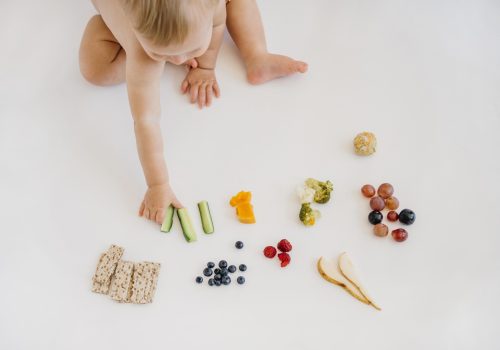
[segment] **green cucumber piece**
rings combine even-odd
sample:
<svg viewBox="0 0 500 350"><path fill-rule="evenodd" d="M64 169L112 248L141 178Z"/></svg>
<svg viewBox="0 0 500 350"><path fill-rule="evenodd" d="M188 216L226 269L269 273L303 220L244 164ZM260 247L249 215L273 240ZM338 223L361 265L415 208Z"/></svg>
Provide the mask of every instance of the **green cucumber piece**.
<svg viewBox="0 0 500 350"><path fill-rule="evenodd" d="M192 223L191 219L188 212L186 208L182 208L177 210L177 214L179 218L183 232L185 238L187 242L193 242L197 240L197 236L193 226Z"/></svg>
<svg viewBox="0 0 500 350"><path fill-rule="evenodd" d="M173 217L175 212L175 208L171 205L166 209L165 213L165 217L161 227L161 232L163 232L167 233L171 230L173 222Z"/></svg>
<svg viewBox="0 0 500 350"><path fill-rule="evenodd" d="M203 229L206 234L210 234L214 232L214 227L211 215L209 206L207 201L202 201L198 203L198 206L201 218L202 224Z"/></svg>

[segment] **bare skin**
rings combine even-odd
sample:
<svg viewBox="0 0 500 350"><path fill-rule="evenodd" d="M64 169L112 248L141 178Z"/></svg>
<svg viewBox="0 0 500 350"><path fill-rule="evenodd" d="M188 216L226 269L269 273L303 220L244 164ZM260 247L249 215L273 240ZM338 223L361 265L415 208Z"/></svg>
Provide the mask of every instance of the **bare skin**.
<svg viewBox="0 0 500 350"><path fill-rule="evenodd" d="M215 74L217 56L221 45L226 24L229 32L241 53L247 69L247 79L252 84L259 84L277 78L296 73L303 73L307 71L307 64L285 56L272 54L267 51L265 37L259 11L254 0L232 0L226 5L224 0L193 27L182 44L160 47L151 43L136 32L130 23L130 19L119 0L92 0L99 14L90 19L84 32L80 48L80 69L82 74L89 82L101 86L115 85L125 82L127 86L129 102L133 118L138 152L148 188L139 210L139 215L161 224L164 218L165 210L170 204L177 208L183 207L171 187L163 150L163 140L160 127L160 82L166 61L177 65L184 64L188 67L188 72L181 85L181 91L190 96L191 103L197 103L200 108L211 105L214 97L220 97L220 91Z"/></svg>

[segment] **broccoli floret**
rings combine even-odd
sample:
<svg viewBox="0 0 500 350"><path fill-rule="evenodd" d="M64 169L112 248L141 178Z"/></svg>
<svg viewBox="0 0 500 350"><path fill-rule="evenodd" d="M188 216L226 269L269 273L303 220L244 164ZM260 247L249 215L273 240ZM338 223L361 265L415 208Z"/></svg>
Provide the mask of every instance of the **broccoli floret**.
<svg viewBox="0 0 500 350"><path fill-rule="evenodd" d="M315 190L314 201L321 204L327 203L330 199L331 193L333 190L333 184L329 181L323 182L316 180L312 178L310 178L306 180L305 185Z"/></svg>
<svg viewBox="0 0 500 350"><path fill-rule="evenodd" d="M310 226L314 225L316 220L320 217L320 212L317 210L313 210L310 205L310 203L303 203L299 214L300 221L306 226Z"/></svg>

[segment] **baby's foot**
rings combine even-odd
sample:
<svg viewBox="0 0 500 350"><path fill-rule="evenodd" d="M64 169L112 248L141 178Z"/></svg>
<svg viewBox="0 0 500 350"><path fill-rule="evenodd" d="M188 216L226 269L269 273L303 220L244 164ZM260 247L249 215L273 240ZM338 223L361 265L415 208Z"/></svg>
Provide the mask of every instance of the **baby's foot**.
<svg viewBox="0 0 500 350"><path fill-rule="evenodd" d="M259 84L281 77L297 73L304 73L307 71L308 67L307 63L301 61L297 61L286 56L266 53L255 57L251 59L247 62L247 79L252 84Z"/></svg>

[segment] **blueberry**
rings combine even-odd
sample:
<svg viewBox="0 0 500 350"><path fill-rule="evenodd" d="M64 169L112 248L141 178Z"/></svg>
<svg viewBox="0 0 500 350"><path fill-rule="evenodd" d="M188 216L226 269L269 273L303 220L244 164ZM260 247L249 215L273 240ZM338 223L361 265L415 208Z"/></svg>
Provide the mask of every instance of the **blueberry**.
<svg viewBox="0 0 500 350"><path fill-rule="evenodd" d="M195 279L196 283L198 283L199 284L203 282L203 278L200 276L196 277L196 281Z"/></svg>
<svg viewBox="0 0 500 350"><path fill-rule="evenodd" d="M228 264L227 261L223 260L221 260L218 265L220 268L227 268Z"/></svg>
<svg viewBox="0 0 500 350"><path fill-rule="evenodd" d="M228 274L228 270L226 268L222 268L224 269L221 269L220 275L222 276L226 276Z"/></svg>
<svg viewBox="0 0 500 350"><path fill-rule="evenodd" d="M216 286L221 286L221 281L219 280L214 280L215 287Z"/></svg>
<svg viewBox="0 0 500 350"><path fill-rule="evenodd" d="M213 262L208 262L207 265L208 268L214 268L215 267L215 263Z"/></svg>
<svg viewBox="0 0 500 350"><path fill-rule="evenodd" d="M239 276L237 279L237 283L240 284L240 285L245 283L245 278L243 276Z"/></svg>
<svg viewBox="0 0 500 350"><path fill-rule="evenodd" d="M212 278L211 277L208 281L208 285L213 286L214 284L214 279Z"/></svg>
<svg viewBox="0 0 500 350"><path fill-rule="evenodd" d="M237 269L235 265L231 265L228 267L228 271L231 273L232 273L236 272Z"/></svg>
<svg viewBox="0 0 500 350"><path fill-rule="evenodd" d="M227 285L229 285L231 282L231 278L228 276L224 276L222 279L222 284Z"/></svg>
<svg viewBox="0 0 500 350"><path fill-rule="evenodd" d="M240 264L239 266L239 270L243 272L247 270L247 266L244 264Z"/></svg>
<svg viewBox="0 0 500 350"><path fill-rule="evenodd" d="M222 277L220 274L215 274L214 276L214 280L217 281L221 281Z"/></svg>
<svg viewBox="0 0 500 350"><path fill-rule="evenodd" d="M213 272L212 269L208 268L206 268L203 270L203 274L207 277L211 276Z"/></svg>
<svg viewBox="0 0 500 350"><path fill-rule="evenodd" d="M409 225L413 224L415 222L416 216L414 212L412 210L408 209L403 209L399 214L399 221L404 224Z"/></svg>
<svg viewBox="0 0 500 350"><path fill-rule="evenodd" d="M238 240L235 244L235 247L238 249L242 249L244 246L243 242L239 241Z"/></svg>
<svg viewBox="0 0 500 350"><path fill-rule="evenodd" d="M218 268L217 267L214 271L215 274L220 274L221 270Z"/></svg>
<svg viewBox="0 0 500 350"><path fill-rule="evenodd" d="M383 216L381 212L377 211L371 211L368 217L369 222L374 225L381 223L383 219Z"/></svg>

